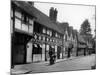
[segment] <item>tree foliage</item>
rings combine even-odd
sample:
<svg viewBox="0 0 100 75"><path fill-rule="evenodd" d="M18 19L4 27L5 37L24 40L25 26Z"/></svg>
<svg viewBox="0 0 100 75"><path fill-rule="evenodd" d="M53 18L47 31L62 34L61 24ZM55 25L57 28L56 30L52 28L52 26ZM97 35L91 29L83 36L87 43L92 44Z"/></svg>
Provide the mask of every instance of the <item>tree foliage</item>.
<svg viewBox="0 0 100 75"><path fill-rule="evenodd" d="M87 18L82 24L80 30L80 35L84 36L85 41L89 41L90 39L91 37L92 39L91 28L90 24Z"/></svg>
<svg viewBox="0 0 100 75"><path fill-rule="evenodd" d="M91 34L91 30L89 21L88 20L87 18L82 24L81 26L80 33L82 35L87 35Z"/></svg>

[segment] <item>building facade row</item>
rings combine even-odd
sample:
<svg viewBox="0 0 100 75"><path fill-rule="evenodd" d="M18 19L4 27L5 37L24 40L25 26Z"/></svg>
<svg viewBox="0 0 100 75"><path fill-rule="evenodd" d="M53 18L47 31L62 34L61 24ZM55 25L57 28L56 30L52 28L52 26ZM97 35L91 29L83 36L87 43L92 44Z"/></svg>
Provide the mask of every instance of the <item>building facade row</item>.
<svg viewBox="0 0 100 75"><path fill-rule="evenodd" d="M70 25L66 22L67 23L61 23L57 21L57 14L58 12L56 8L54 9L52 6L49 12L49 17L39 10L34 6L34 2L22 1L11 1L11 63L12 65L16 64L36 62L41 61L48 61L49 59L49 50L53 50L56 55L56 59L60 59L67 58L68 54L68 51L71 46L72 48L70 52L71 56L77 56L78 54L78 50L79 46L82 46L85 44L81 45L79 44L80 40L79 41L80 36L77 31L78 30L73 29L73 27L69 26ZM83 47L79 47L81 48Z"/></svg>
<svg viewBox="0 0 100 75"><path fill-rule="evenodd" d="M55 53L57 57L57 59L63 58L62 57L63 40L63 34L52 21L50 21L49 17L44 14L33 6L32 4L28 2L18 1L12 1L11 4L11 29L12 27L11 32L11 44L12 42L11 46L12 50L11 48L11 55L12 59L11 60L12 64L16 64L27 63L41 61L48 61L49 59L49 55L48 53L51 48Z"/></svg>

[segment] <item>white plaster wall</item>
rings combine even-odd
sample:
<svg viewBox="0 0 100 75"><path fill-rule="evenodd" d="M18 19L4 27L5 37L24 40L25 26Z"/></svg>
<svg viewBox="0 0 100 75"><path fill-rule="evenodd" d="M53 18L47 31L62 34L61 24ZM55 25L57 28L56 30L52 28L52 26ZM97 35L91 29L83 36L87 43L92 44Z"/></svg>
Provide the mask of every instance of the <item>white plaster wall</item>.
<svg viewBox="0 0 100 75"><path fill-rule="evenodd" d="M42 61L45 61L45 44L43 44L42 47Z"/></svg>
<svg viewBox="0 0 100 75"><path fill-rule="evenodd" d="M30 41L27 45L27 62L32 62L32 43Z"/></svg>

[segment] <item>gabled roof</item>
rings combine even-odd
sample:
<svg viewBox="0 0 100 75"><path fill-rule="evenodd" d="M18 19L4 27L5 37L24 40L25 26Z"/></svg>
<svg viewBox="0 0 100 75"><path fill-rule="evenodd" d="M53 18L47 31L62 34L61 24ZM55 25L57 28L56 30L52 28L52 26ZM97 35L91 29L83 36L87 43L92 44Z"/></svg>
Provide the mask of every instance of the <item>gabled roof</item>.
<svg viewBox="0 0 100 75"><path fill-rule="evenodd" d="M36 8L32 6L28 3L24 1L13 1L16 5L22 9L29 14L36 17L36 21L45 26L58 32L62 34L65 34L59 29L60 28L56 26L58 25L54 25L56 24L52 22L49 17L40 11Z"/></svg>
<svg viewBox="0 0 100 75"><path fill-rule="evenodd" d="M62 31L64 34L67 28L67 31L69 31L68 28L69 30L69 26L67 22L63 22L63 23L56 22L60 30L62 30Z"/></svg>
<svg viewBox="0 0 100 75"><path fill-rule="evenodd" d="M34 17L34 14L33 7L29 5L29 4L24 1L18 1L12 0L12 4L13 3L18 7L30 15Z"/></svg>
<svg viewBox="0 0 100 75"><path fill-rule="evenodd" d="M82 35L78 34L78 42L81 43L86 43L86 42L83 37Z"/></svg>

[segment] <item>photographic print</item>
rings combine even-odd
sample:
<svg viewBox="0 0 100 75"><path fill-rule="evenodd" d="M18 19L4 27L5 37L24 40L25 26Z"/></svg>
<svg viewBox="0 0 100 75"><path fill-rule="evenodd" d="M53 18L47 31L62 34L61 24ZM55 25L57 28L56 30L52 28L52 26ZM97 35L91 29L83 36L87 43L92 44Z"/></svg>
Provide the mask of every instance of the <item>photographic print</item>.
<svg viewBox="0 0 100 75"><path fill-rule="evenodd" d="M47 2L31 1L23 1L11 0L10 20L11 30L11 74L28 74L41 73L58 72L69 71L88 70L92 70L96 69L96 6L94 5L77 4L61 3L51 3Z"/></svg>

